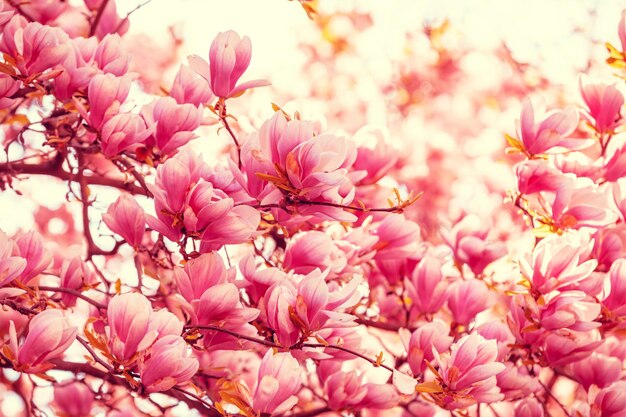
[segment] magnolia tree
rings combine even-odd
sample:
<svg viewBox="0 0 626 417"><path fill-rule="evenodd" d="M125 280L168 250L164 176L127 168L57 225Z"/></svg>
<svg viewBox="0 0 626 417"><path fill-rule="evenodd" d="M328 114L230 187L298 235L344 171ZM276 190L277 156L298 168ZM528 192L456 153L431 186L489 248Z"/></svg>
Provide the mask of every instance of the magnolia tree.
<svg viewBox="0 0 626 417"><path fill-rule="evenodd" d="M472 51L445 47L446 22L406 35L413 55L424 54L420 64L397 62L390 77L374 84L389 110L390 131L360 128L373 103L361 100L356 90L350 101L336 100L358 82L352 73L334 64L352 60L351 40L373 24L364 12L318 13L315 2L299 1L322 37L317 43L303 41L311 101L324 104L327 120L311 119L268 101L261 120L244 92L269 85L271 80L250 80L246 73L252 54L251 38L229 31L218 33L206 54L190 55L181 66L172 51L145 52L150 46L126 35L130 18L118 14L114 0L65 1L35 0L28 2L4 1L0 16L0 120L5 159L0 165L0 189L25 207L39 196L66 202L56 207L36 206L32 229L0 234L0 415L86 417L188 416L417 416L626 417L626 333L626 143L622 115L626 52L626 15L614 16L620 43L607 44L609 64L617 76L610 85L581 77L579 105L567 105L549 81L515 59L506 45L488 52L495 60L491 70L509 74L487 88L476 88L462 66ZM504 125L497 144L482 155L460 144L481 135L507 106L521 111L517 127ZM438 147L430 142L406 144L399 139L416 130L416 119L425 129L449 131L453 146ZM535 89L560 98L549 112L536 98L521 100ZM467 114L449 114L457 95L470 93ZM193 144L227 139L226 147L201 154ZM163 73L171 65L179 65L173 82L164 82ZM480 185L474 196L465 194L467 178ZM288 92L276 92L275 103L295 96ZM173 37L172 50L182 42Z"/></svg>

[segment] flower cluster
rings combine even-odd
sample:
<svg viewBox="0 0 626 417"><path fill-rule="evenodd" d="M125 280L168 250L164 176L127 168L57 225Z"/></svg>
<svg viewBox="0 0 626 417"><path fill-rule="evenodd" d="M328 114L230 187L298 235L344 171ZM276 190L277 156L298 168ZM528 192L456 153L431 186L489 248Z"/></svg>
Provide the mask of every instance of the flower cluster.
<svg viewBox="0 0 626 417"><path fill-rule="evenodd" d="M358 71L356 42L373 40L375 21L368 12L325 9L319 2L300 0L320 43L302 45L306 62L301 78L310 84L310 104L322 104L326 119L292 103L257 109L248 97L270 82L251 79L252 40L233 31L219 32L208 47L208 56L192 55L181 65L175 53L127 34L131 18L119 14L114 0L35 0L25 3L6 1L0 10L0 135L7 162L0 162L0 202L13 197L35 207L31 228L0 220L0 413L39 415L127 417L187 415L265 417L374 415L415 416L618 417L626 407L625 339L626 319L626 146L623 85L579 76L580 103L565 106L561 98L551 111L537 97L563 97L561 89L516 60L506 45L488 53L491 60L508 66L500 83L484 89L466 69L481 55L454 42L447 44L448 24L428 25L407 35L406 55L425 59L399 61L376 88ZM608 43L608 63L626 79L626 11L617 25L621 49ZM483 145L498 128L496 118L514 111L520 114L516 130L512 119L503 121L509 133L488 151ZM286 103L296 94L277 85L264 91ZM389 130L363 125L384 108ZM377 99L363 99L363 89Z"/></svg>

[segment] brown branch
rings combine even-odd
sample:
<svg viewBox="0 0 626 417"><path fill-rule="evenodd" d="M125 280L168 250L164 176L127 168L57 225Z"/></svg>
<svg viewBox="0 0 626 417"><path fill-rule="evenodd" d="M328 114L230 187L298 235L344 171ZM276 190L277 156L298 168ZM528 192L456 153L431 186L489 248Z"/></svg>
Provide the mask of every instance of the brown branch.
<svg viewBox="0 0 626 417"><path fill-rule="evenodd" d="M392 331L397 332L400 328L405 326L398 325L391 323L376 321L364 318L357 317L356 322L368 327L372 327L384 330Z"/></svg>
<svg viewBox="0 0 626 417"><path fill-rule="evenodd" d="M21 162L10 162L0 163L0 178L3 174L13 177L23 174L29 175L43 175L52 176L68 182L76 182L76 176L62 169L62 160L57 157L46 160L40 164L31 163L29 164ZM133 194L148 196L145 190L134 184L104 176L94 175L88 175L84 174L83 179L88 185L105 186L115 188L127 191Z"/></svg>
<svg viewBox="0 0 626 417"><path fill-rule="evenodd" d="M269 340L252 337L245 335L226 329L217 326L207 325L195 326L191 326L186 326L187 329L203 329L212 330L228 334L237 338L254 342L266 346L279 349L294 350L299 350L303 347L333 349L345 352L353 355L367 361L376 367L381 367L393 373L395 369L379 362L379 360L370 358L358 352L338 345L315 343L300 343L286 348Z"/></svg>
<svg viewBox="0 0 626 417"><path fill-rule="evenodd" d="M83 294L79 291L73 289L60 287L40 286L33 288L40 291L51 292L66 293L77 297L91 304L97 308L103 310L107 309L107 306L88 297Z"/></svg>
<svg viewBox="0 0 626 417"><path fill-rule="evenodd" d="M230 126L227 120L228 116L224 99L221 97L216 105L216 109L218 113L219 120L221 121L225 129L227 130L236 146L238 158L237 162L240 170L242 166L241 151L241 146L236 136Z"/></svg>
<svg viewBox="0 0 626 417"><path fill-rule="evenodd" d="M94 20L91 25L88 38L89 37L94 36L94 35L106 8L108 6L109 0L102 0L102 2L99 7L97 11L97 13Z"/></svg>
<svg viewBox="0 0 626 417"><path fill-rule="evenodd" d="M551 398L561 409L565 414L567 417L571 417L570 413L567 410L563 404L557 399L549 388L539 379L537 379L539 384L544 388L545 392L549 398Z"/></svg>
<svg viewBox="0 0 626 417"><path fill-rule="evenodd" d="M107 369L108 373L113 373L113 369L109 364L99 357L89 345L89 343L81 337L77 335L76 340L87 350L94 360L95 361L106 369Z"/></svg>
<svg viewBox="0 0 626 417"><path fill-rule="evenodd" d="M201 325L195 326L186 326L186 329L190 329L211 330L220 332L226 334L230 335L239 339L247 340L256 343L269 347L281 349L284 348L280 345L275 343L268 340L264 339L257 338L245 335L226 329L217 326L209 325Z"/></svg>
<svg viewBox="0 0 626 417"><path fill-rule="evenodd" d="M404 202L400 204L385 208L370 208L363 206L352 206L329 202L313 201L302 200L298 199L291 204L263 204L249 205L253 208L263 210L265 209L278 208L288 212L290 206L306 205L313 206L324 206L338 208L346 210L350 210L367 213L368 212L379 212L398 213L402 213L407 206L411 205ZM413 202L417 200L418 196ZM241 205L246 203L241 203Z"/></svg>
<svg viewBox="0 0 626 417"><path fill-rule="evenodd" d="M322 407L306 411L299 412L288 415L289 416L282 415L279 417L313 417L323 413L329 412L332 410L327 406L323 406L325 407Z"/></svg>
<svg viewBox="0 0 626 417"><path fill-rule="evenodd" d="M304 347L319 348L324 348L333 349L345 352L353 355L365 360L370 363L376 367L381 367L393 373L395 369L379 362L378 360L370 358L353 350L341 346L333 345L329 345L318 343L303 343L302 346Z"/></svg>
<svg viewBox="0 0 626 417"><path fill-rule="evenodd" d="M89 260L95 255L111 255L115 253L117 248L122 244L116 244L112 251L106 251L100 248L95 242L91 233L90 226L89 208L94 201L89 199L90 193L84 174L84 165L82 155L79 154L78 157L80 168L78 176L78 181L80 188L80 200L82 204L82 221L83 231L87 244L87 250L86 259Z"/></svg>
<svg viewBox="0 0 626 417"><path fill-rule="evenodd" d="M139 173L133 163L129 160L124 158L120 158L119 163L134 177L137 182L145 192L145 196L152 197L152 193L148 190L147 184L143 175Z"/></svg>
<svg viewBox="0 0 626 417"><path fill-rule="evenodd" d="M126 22L127 22L132 14L152 1L153 0L147 0L144 2L139 4L134 8L130 11L127 14L119 23L115 28L113 33L118 33L121 28L124 24Z"/></svg>
<svg viewBox="0 0 626 417"><path fill-rule="evenodd" d="M114 385L129 387L128 381L124 378L101 370L94 367L87 363L82 363L68 362L60 360L55 360L51 362L55 365L55 370L70 372L75 374L82 373L108 382ZM215 417L223 417L215 408L205 401L200 402L190 398L186 395L194 395L176 387L159 393L179 400L185 403L190 409L194 409L200 412L202 416Z"/></svg>

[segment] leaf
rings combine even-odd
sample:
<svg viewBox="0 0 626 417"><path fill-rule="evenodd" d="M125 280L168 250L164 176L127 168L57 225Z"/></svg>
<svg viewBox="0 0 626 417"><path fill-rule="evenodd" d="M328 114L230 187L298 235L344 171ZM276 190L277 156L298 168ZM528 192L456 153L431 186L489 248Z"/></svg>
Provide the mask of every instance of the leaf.
<svg viewBox="0 0 626 417"><path fill-rule="evenodd" d="M30 124L30 121L26 115L20 114L15 114L6 120L5 124L12 124L14 123L19 124L26 125Z"/></svg>
<svg viewBox="0 0 626 417"><path fill-rule="evenodd" d="M428 381L430 382L426 382L419 384L416 385L415 390L416 392L429 393L439 393L443 392L443 388L435 381Z"/></svg>
<svg viewBox="0 0 626 417"><path fill-rule="evenodd" d="M374 366L378 367L382 365L384 353L381 351L376 357L376 362Z"/></svg>
<svg viewBox="0 0 626 417"><path fill-rule="evenodd" d="M0 72L1 72L10 76L16 76L16 73L15 68L5 63L0 63Z"/></svg>
<svg viewBox="0 0 626 417"><path fill-rule="evenodd" d="M524 145L517 139L505 133L505 137L507 142L511 147L520 151L522 153L525 149Z"/></svg>
<svg viewBox="0 0 626 417"><path fill-rule="evenodd" d="M314 20L314 18L317 14L317 11L311 6L305 2L301 2L301 4L307 15L307 16L310 20Z"/></svg>

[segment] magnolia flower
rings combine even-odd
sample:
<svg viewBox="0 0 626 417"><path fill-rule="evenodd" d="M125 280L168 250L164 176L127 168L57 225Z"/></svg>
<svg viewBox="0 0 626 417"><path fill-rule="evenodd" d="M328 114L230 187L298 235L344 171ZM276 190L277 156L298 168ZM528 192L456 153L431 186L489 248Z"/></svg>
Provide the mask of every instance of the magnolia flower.
<svg viewBox="0 0 626 417"><path fill-rule="evenodd" d="M250 64L251 54L251 42L248 36L241 37L234 31L219 32L211 45L209 53L209 64L202 58L196 55L188 57L192 69L209 82L214 95L225 99L239 96L249 89L269 85L268 81L260 80L250 81L237 85L239 79Z"/></svg>
<svg viewBox="0 0 626 417"><path fill-rule="evenodd" d="M10 339L9 350L12 361L16 370L33 373L44 372L54 366L49 361L62 355L74 341L77 331L76 327L71 326L61 311L53 309L47 309L33 317L29 323L27 335L23 341L19 344L14 324L10 321Z"/></svg>
<svg viewBox="0 0 626 417"><path fill-rule="evenodd" d="M543 294L583 280L590 276L598 262L593 259L587 259L592 248L587 235L576 233L567 233L562 235L553 235L544 239L536 245L532 255L520 260L520 268L522 273L530 282L533 289L539 293Z"/></svg>
<svg viewBox="0 0 626 417"><path fill-rule="evenodd" d="M153 132L145 143L149 146L155 146L158 150L158 154L164 156L172 156L183 146L196 136L193 131L201 125L203 114L202 108L191 104L179 104L171 97L162 97L145 106L144 106L141 113L147 125Z"/></svg>
<svg viewBox="0 0 626 417"><path fill-rule="evenodd" d="M39 233L32 231L18 237L15 242L20 256L25 259L27 263L25 268L21 274L20 279L24 284L36 277L48 267L52 260L52 255L45 247L43 238Z"/></svg>
<svg viewBox="0 0 626 417"><path fill-rule="evenodd" d="M544 409L543 405L539 403L536 399L532 398L527 398L518 402L515 407L515 417L544 417Z"/></svg>
<svg viewBox="0 0 626 417"><path fill-rule="evenodd" d="M9 59L8 63L16 68L22 77L33 77L55 67L62 62L71 51L70 40L67 34L61 29L43 25L38 22L27 22L21 15L17 14L3 27L0 39L0 51Z"/></svg>
<svg viewBox="0 0 626 417"><path fill-rule="evenodd" d="M545 114L545 106L541 105L535 109L530 99L526 98L522 105L522 112L517 131L519 140L513 140L516 148L531 155L543 154L549 152L554 152L557 147L573 150L586 143L583 141L566 138L574 132L578 124L579 118L577 110L572 105L564 110L558 110Z"/></svg>
<svg viewBox="0 0 626 417"><path fill-rule="evenodd" d="M85 417L90 416L94 400L94 394L86 383L81 383L76 381L71 383L63 385L55 385L53 391L54 399L53 404L58 413L66 417Z"/></svg>
<svg viewBox="0 0 626 417"><path fill-rule="evenodd" d="M139 368L142 382L148 393L168 390L174 386L188 381L197 373L199 366L199 361L193 356L190 348L184 340L178 335L166 335L155 342L149 351L146 357L140 364Z"/></svg>
<svg viewBox="0 0 626 417"><path fill-rule="evenodd" d="M446 352L450 347L453 341L452 337L448 335L449 329L445 324L439 321L434 321L421 326L411 334L409 341L405 345L407 352L407 361L413 374L417 376L424 373L427 368L427 362L433 362L435 357L433 351L435 350L440 353Z"/></svg>
<svg viewBox="0 0 626 417"><path fill-rule="evenodd" d="M281 414L291 409L298 402L298 398L294 395L300 390L301 384L301 369L297 360L292 357L290 353L274 353L270 348L264 356L259 368L258 377L258 382L252 398L252 408L258 413L265 413L270 416Z"/></svg>
<svg viewBox="0 0 626 417"><path fill-rule="evenodd" d="M596 84L590 84L584 81L584 77L580 77L579 85L582 97L587 107L585 116L589 122L599 134L610 133L614 130L621 118L621 109L624 103L624 98L618 89L613 85L608 85L600 83Z"/></svg>
<svg viewBox="0 0 626 417"><path fill-rule="evenodd" d="M132 195L126 194L121 194L114 203L111 204L106 212L101 216L104 222L110 230L119 235L129 244L135 248L140 248L145 230L145 215L143 210Z"/></svg>
<svg viewBox="0 0 626 417"><path fill-rule="evenodd" d="M486 340L475 332L462 337L459 341L452 345L450 354L439 354L436 349L432 350L439 367L439 374L440 382L443 388L443 392L435 394L438 404L442 407L449 410L464 408L477 403L487 403L499 401L504 398L496 384L496 375L505 370L505 364L496 361L497 355L497 345L495 340Z"/></svg>
<svg viewBox="0 0 626 417"><path fill-rule="evenodd" d="M15 279L18 278L27 266L27 262L22 256L11 256L14 250L13 245L13 241L9 239L7 235L0 230L0 287L3 287L7 285Z"/></svg>
<svg viewBox="0 0 626 417"><path fill-rule="evenodd" d="M443 262L438 258L432 255L427 254L419 263L411 275L410 279L405 279L405 286L408 298L409 298L411 311L417 313L417 315L428 314L432 314L438 311L446 301L448 294L448 282L444 277L442 272Z"/></svg>
<svg viewBox="0 0 626 417"><path fill-rule="evenodd" d="M475 279L463 281L457 283L451 287L448 297L448 307L453 314L454 320L457 324L466 325L477 316L476 315L486 309L489 305L489 291L483 282Z"/></svg>
<svg viewBox="0 0 626 417"><path fill-rule="evenodd" d="M170 91L170 96L175 99L178 104L192 104L195 106L200 106L211 101L213 98L213 94L207 81L187 66L181 65L177 73Z"/></svg>
<svg viewBox="0 0 626 417"><path fill-rule="evenodd" d="M60 273L61 283L61 287L81 291L86 286L94 284L97 280L96 276L89 265L82 261L81 257L75 257L70 260L64 260ZM71 294L63 293L62 296L62 300L66 306L73 306L76 302L77 296Z"/></svg>

